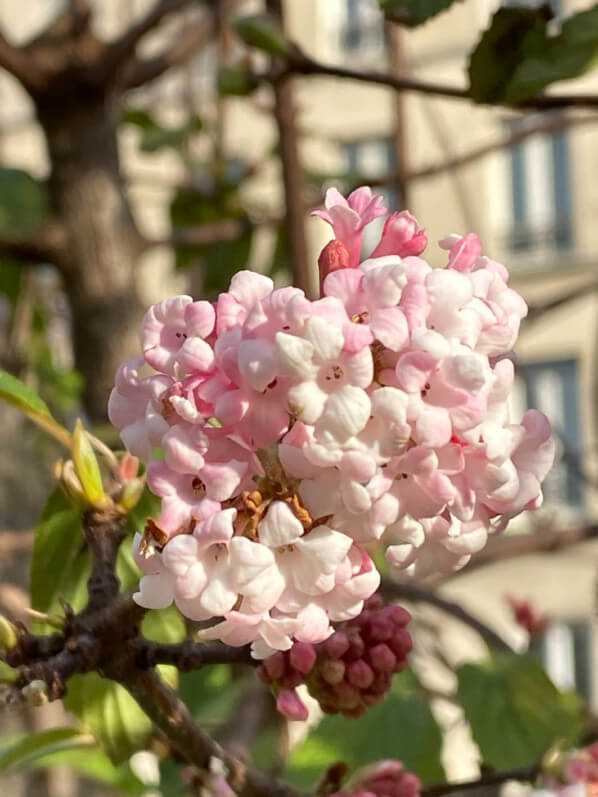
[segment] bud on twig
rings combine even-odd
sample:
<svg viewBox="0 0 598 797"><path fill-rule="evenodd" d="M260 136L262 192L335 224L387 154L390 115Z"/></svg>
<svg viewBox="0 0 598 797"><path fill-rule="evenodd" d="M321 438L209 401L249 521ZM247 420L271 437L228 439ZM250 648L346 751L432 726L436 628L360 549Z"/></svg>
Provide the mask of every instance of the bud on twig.
<svg viewBox="0 0 598 797"><path fill-rule="evenodd" d="M32 707L39 707L49 702L46 682L38 679L39 680L34 680L22 688L21 692L28 705Z"/></svg>
<svg viewBox="0 0 598 797"><path fill-rule="evenodd" d="M84 494L81 483L75 471L73 460L62 461L64 460L58 460L54 468L55 477L60 487L71 504L80 510L84 510L88 507L88 503Z"/></svg>
<svg viewBox="0 0 598 797"><path fill-rule="evenodd" d="M142 496L145 485L145 477L137 477L125 483L117 500L118 505L128 512L136 506Z"/></svg>
<svg viewBox="0 0 598 797"><path fill-rule="evenodd" d="M8 685L16 683L20 675L19 671L2 661L0 661L0 684Z"/></svg>
<svg viewBox="0 0 598 797"><path fill-rule="evenodd" d="M101 473L95 452L88 435L79 418L73 432L73 443L72 450L75 470L81 484L85 497L90 504L100 507L105 506L108 500L104 492Z"/></svg>
<svg viewBox="0 0 598 797"><path fill-rule="evenodd" d="M18 635L16 627L2 615L0 615L0 655L5 655L18 645Z"/></svg>

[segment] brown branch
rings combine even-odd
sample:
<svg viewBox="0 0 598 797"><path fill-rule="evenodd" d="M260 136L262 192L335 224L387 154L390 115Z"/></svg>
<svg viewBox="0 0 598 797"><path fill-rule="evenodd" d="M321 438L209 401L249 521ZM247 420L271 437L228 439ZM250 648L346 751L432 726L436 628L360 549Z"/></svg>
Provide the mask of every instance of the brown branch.
<svg viewBox="0 0 598 797"><path fill-rule="evenodd" d="M291 76L290 72L282 75L272 83L274 95L274 115L277 123L285 202L286 221L285 228L287 239L287 252L295 286L303 290L308 298L315 298L317 294L315 269L310 268L305 231L305 191L303 173L300 157ZM282 0L267 0L266 5L268 12L283 26Z"/></svg>
<svg viewBox="0 0 598 797"><path fill-rule="evenodd" d="M551 133L590 123L595 124L598 120L593 116L586 116L574 118L561 115L555 116L551 115L548 119L543 119L523 129L496 139L489 143L473 149L461 155L407 171L403 177L406 182L434 177L440 174L458 169L470 164L490 154L515 147L534 135ZM355 181L353 188L365 184L369 184L382 187L396 184L399 175L395 173L380 176L362 176Z"/></svg>
<svg viewBox="0 0 598 797"><path fill-rule="evenodd" d="M134 642L137 650L136 659L137 665L144 670L160 664L171 664L182 670L190 670L197 669L205 665L239 663L256 665L258 662L251 658L249 648L245 646L241 647L233 647L220 643L204 644L187 639L180 643L169 644L149 641L140 637Z"/></svg>
<svg viewBox="0 0 598 797"><path fill-rule="evenodd" d="M532 322L543 316L547 312L551 311L579 298L586 297L598 290L598 281L592 281L574 289L568 293L562 294L555 298L539 304L529 306L526 323Z"/></svg>
<svg viewBox="0 0 598 797"><path fill-rule="evenodd" d="M106 46L102 61L102 68L106 75L112 75L127 61L133 56L137 45L143 37L159 25L166 16L191 4L194 0L158 0L155 4L143 17L133 24L119 37Z"/></svg>
<svg viewBox="0 0 598 797"><path fill-rule="evenodd" d="M11 74L27 88L39 85L43 80L43 76L37 65L22 48L11 45L0 31L0 67L3 68Z"/></svg>
<svg viewBox="0 0 598 797"><path fill-rule="evenodd" d="M200 769L209 771L212 761L221 761L228 771L227 780L237 797L299 797L305 793L272 777L265 773L245 764L226 751L194 722L186 706L178 697L161 679L155 671L127 674L109 671L109 676L118 681L127 689L154 723L167 737L175 751L185 760Z"/></svg>
<svg viewBox="0 0 598 797"><path fill-rule="evenodd" d="M409 91L425 95L467 100L472 101L468 88L451 86L386 73L375 70L364 71L322 62L312 58L304 53L298 47L294 46L288 62L287 72L309 76L323 76L336 77L385 86L398 91ZM532 97L518 104L502 102L486 102L478 104L530 110L548 110L575 107L598 108L598 95L593 94L581 95L540 95ZM260 75L259 79L273 80L273 75Z"/></svg>
<svg viewBox="0 0 598 797"><path fill-rule="evenodd" d="M460 605L441 596L432 590L416 583L398 582L388 579L383 579L379 592L386 598L412 601L412 602L429 604L452 616L477 632L489 646L498 650L511 651L511 646L497 633L483 622L469 612Z"/></svg>
<svg viewBox="0 0 598 797"><path fill-rule="evenodd" d="M24 263L36 264L43 263L51 263L60 268L63 260L64 252L64 235L61 226L55 221L45 223L37 233L29 235L19 235L3 234L0 238L0 256L13 258Z"/></svg>
<svg viewBox="0 0 598 797"><path fill-rule="evenodd" d="M485 548L476 555L464 570L449 575L444 580L456 578L460 575L469 573L475 569L525 555L539 553L554 553L568 547L598 538L598 525L589 525L566 531L558 530L542 530L531 534L519 535L496 536L490 538Z"/></svg>
<svg viewBox="0 0 598 797"><path fill-rule="evenodd" d="M101 512L92 509L83 515L83 527L85 539L90 550L92 565L92 571L88 581L88 603L84 613L90 613L102 608L118 595L120 584L115 572L116 559L118 554L118 550L126 534L125 527L126 517L121 513L114 511Z"/></svg>
<svg viewBox="0 0 598 797"><path fill-rule="evenodd" d="M190 59L209 41L214 31L212 19L205 21L203 25L198 24L185 29L180 35L176 37L172 44L158 55L151 58L143 59L135 58L125 71L123 77L122 84L125 89L136 88L156 79L165 73L169 69L184 65Z"/></svg>
<svg viewBox="0 0 598 797"><path fill-rule="evenodd" d="M420 793L422 797L439 797L456 792L469 791L474 791L486 787L499 785L511 781L516 781L533 782L542 770L542 764L538 763L531 766L516 768L509 770L498 772L489 772L481 775L478 779L462 782L431 784L422 788Z"/></svg>

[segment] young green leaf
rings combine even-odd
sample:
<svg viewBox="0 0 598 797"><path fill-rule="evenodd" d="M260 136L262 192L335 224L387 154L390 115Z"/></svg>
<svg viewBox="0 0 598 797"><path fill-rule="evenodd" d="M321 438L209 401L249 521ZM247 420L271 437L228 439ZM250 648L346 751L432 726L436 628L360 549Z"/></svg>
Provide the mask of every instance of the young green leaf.
<svg viewBox="0 0 598 797"><path fill-rule="evenodd" d="M476 102L499 102L505 99L509 92L509 86L517 70L526 58L535 56L545 46L547 21L551 18L546 6L538 8L508 7L500 8L494 15L490 26L484 33L471 55L469 64L470 96Z"/></svg>
<svg viewBox="0 0 598 797"><path fill-rule="evenodd" d="M273 18L264 14L239 17L233 23L233 27L240 38L248 45L254 47L272 55L284 56L289 54L291 50L291 45L285 37L283 32Z"/></svg>
<svg viewBox="0 0 598 797"><path fill-rule="evenodd" d="M449 8L457 0L379 0L379 4L387 19L391 21L407 27L415 27L425 22L439 13Z"/></svg>
<svg viewBox="0 0 598 797"><path fill-rule="evenodd" d="M6 774L11 771L24 768L29 766L42 756L69 749L93 746L94 741L92 737L74 728L54 728L23 736L18 738L0 750L0 774Z"/></svg>
<svg viewBox="0 0 598 797"><path fill-rule="evenodd" d="M20 380L4 370L0 368L0 398L6 401L19 409L33 421L53 436L64 445L70 448L71 442L71 434L55 420L43 399Z"/></svg>
<svg viewBox="0 0 598 797"><path fill-rule="evenodd" d="M145 748L153 727L150 720L130 694L121 686L103 678L96 673L73 676L68 683L68 692L64 699L65 706L77 716L83 726L93 734L111 760L116 765L126 761L135 751Z"/></svg>
<svg viewBox="0 0 598 797"><path fill-rule="evenodd" d="M95 452L80 419L77 419L73 433L73 440L72 453L76 472L87 500L94 505L102 502L105 498L101 472Z"/></svg>
<svg viewBox="0 0 598 797"><path fill-rule="evenodd" d="M496 769L506 769L534 764L556 739L562 739L569 747L578 740L582 725L579 701L571 699L571 695L561 693L549 679L537 658L530 654L522 655L500 652L481 663L468 663L457 669L458 687L457 697L470 724L474 740L479 748L485 764Z"/></svg>
<svg viewBox="0 0 598 797"><path fill-rule="evenodd" d="M40 612L57 614L62 611L57 597L61 594L76 611L84 607L87 598L87 589L86 585L90 570L89 556L84 547L80 513L68 501L59 488L55 488L49 497L36 530L30 576L31 607Z"/></svg>
<svg viewBox="0 0 598 797"><path fill-rule="evenodd" d="M441 762L442 735L426 699L420 694L409 673L396 677L392 692L379 704L369 709L363 717L350 721L339 715L325 716L323 720L291 754L288 775L302 786L312 786L324 768L340 760L346 762L351 770L384 758L397 758L402 761L407 769L414 772L425 782L444 780L444 774Z"/></svg>

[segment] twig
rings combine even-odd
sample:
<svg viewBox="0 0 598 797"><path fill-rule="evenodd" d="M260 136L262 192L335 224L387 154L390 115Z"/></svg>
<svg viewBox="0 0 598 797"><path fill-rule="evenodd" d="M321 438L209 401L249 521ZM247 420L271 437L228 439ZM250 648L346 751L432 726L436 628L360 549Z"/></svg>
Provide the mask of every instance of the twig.
<svg viewBox="0 0 598 797"><path fill-rule="evenodd" d="M560 530L542 530L531 534L490 538L485 548L474 556L464 571L450 574L444 580L458 578L460 573L465 575L475 569L528 554L539 553L552 553L573 545L598 538L598 525L593 524L566 531Z"/></svg>
<svg viewBox="0 0 598 797"><path fill-rule="evenodd" d="M210 39L213 34L213 22L209 20L202 25L198 24L186 29L176 37L172 44L157 55L151 58L143 59L136 58L125 71L122 83L123 87L127 89L136 88L158 78L171 68L181 66L196 54Z"/></svg>
<svg viewBox="0 0 598 797"><path fill-rule="evenodd" d="M211 762L216 759L222 761L228 771L227 780L237 797L299 797L305 793L272 777L265 773L245 764L224 750L194 722L186 706L170 688L166 685L154 670L123 676L116 672L109 672L110 676L121 683L132 695L154 723L167 737L176 752L185 760L201 769L209 771Z"/></svg>
<svg viewBox="0 0 598 797"><path fill-rule="evenodd" d="M489 646L498 650L511 651L512 647L498 634L483 622L456 603L442 597L432 590L415 583L398 582L388 579L384 579L379 590L384 597L395 599L403 599L419 603L425 603L434 606L472 628L480 635Z"/></svg>
<svg viewBox="0 0 598 797"><path fill-rule="evenodd" d="M541 771L541 762L530 766L517 768L500 772L493 772L485 773L477 779L463 782L432 784L421 789L421 797L442 797L442 795L458 792L475 790L489 786L493 786L502 784L508 781L533 781Z"/></svg>
<svg viewBox="0 0 598 797"><path fill-rule="evenodd" d="M110 75L114 74L127 60L133 56L136 46L145 35L160 24L164 17L171 13L179 10L186 6L191 4L192 0L157 0L154 6L139 20L126 29L122 35L106 46L102 66L104 73Z"/></svg>
<svg viewBox="0 0 598 797"><path fill-rule="evenodd" d="M286 214L285 230L288 243L287 249L294 285L304 290L309 299L317 297L315 269L311 269L308 257L305 230L305 193L302 166L300 160L291 77L293 73L287 72L280 75L272 84L274 95L274 114L278 129ZM270 14L283 25L282 6L281 0L267 0L266 6Z"/></svg>
<svg viewBox="0 0 598 797"><path fill-rule="evenodd" d="M298 47L294 46L292 55L288 63L288 71L295 74L310 75L318 75L343 78L373 84L383 85L398 91L410 91L424 95L437 96L472 101L468 88L451 86L394 75L374 70L363 71L322 62L312 58L301 51ZM598 108L598 95L592 94L564 95L540 95L528 98L520 103L495 102L479 103L493 106L537 110L545 110L575 107ZM272 80L272 75L260 75L259 79Z"/></svg>
<svg viewBox="0 0 598 797"><path fill-rule="evenodd" d="M145 669L152 667L158 664L172 664L181 670L193 670L205 665L231 663L257 664L251 657L249 647L233 647L219 643L204 644L187 639L180 643L170 644L153 642L140 638L134 643L137 650L136 659L138 666Z"/></svg>

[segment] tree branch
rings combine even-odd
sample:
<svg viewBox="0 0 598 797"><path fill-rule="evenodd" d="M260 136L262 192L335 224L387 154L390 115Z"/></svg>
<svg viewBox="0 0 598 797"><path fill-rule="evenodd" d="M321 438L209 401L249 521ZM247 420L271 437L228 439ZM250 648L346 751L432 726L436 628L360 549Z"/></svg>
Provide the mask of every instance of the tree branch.
<svg viewBox="0 0 598 797"><path fill-rule="evenodd" d="M203 770L210 771L210 766L213 761L221 761L228 771L227 781L238 797L299 797L305 793L245 764L227 752L194 722L186 706L170 688L166 685L155 671L123 675L116 672L108 672L109 676L118 681L127 689L158 728L165 734L175 751L186 761Z"/></svg>
<svg viewBox="0 0 598 797"><path fill-rule="evenodd" d="M204 644L187 639L180 643L170 644L149 641L140 637L134 644L137 650L136 659L139 668L147 669L160 664L171 664L182 670L190 670L197 669L204 665L241 663L255 666L258 662L251 658L249 648L245 646L241 647L233 647L219 643Z"/></svg>
<svg viewBox="0 0 598 797"><path fill-rule="evenodd" d="M598 538L598 525L594 524L566 531L558 530L541 530L532 534L491 537L484 549L476 554L465 570L450 574L444 580L456 578L473 570L499 562L529 554L540 553L554 553L570 546Z"/></svg>
<svg viewBox="0 0 598 797"><path fill-rule="evenodd" d="M157 0L154 6L139 20L131 25L122 35L106 46L103 58L102 68L107 74L112 75L132 56L139 41L148 33L159 25L164 17L191 4L192 0Z"/></svg>
<svg viewBox="0 0 598 797"><path fill-rule="evenodd" d="M432 784L421 789L421 797L439 797L456 792L469 791L481 789L485 787L500 785L508 781L518 781L533 782L541 771L542 767L541 762L530 766L517 768L500 772L491 772L481 775L478 779L462 782Z"/></svg>
<svg viewBox="0 0 598 797"><path fill-rule="evenodd" d="M274 94L274 114L278 129L284 193L285 199L287 250L295 287L302 289L308 298L314 298L318 295L316 287L317 282L315 269L310 268L305 231L305 194L302 165L300 159L291 76L290 71L273 81L272 86ZM268 12L283 26L282 0L267 0L266 5Z"/></svg>
<svg viewBox="0 0 598 797"><path fill-rule="evenodd" d="M180 35L176 37L172 44L158 55L151 58L141 59L135 58L124 72L122 84L125 89L137 88L159 77L168 70L183 65L199 51L210 39L214 31L213 20L205 20L204 25L193 26L184 30Z"/></svg>
<svg viewBox="0 0 598 797"><path fill-rule="evenodd" d="M0 31L0 66L10 73L26 87L38 85L42 77L36 65L22 48L11 45Z"/></svg>
<svg viewBox="0 0 598 797"><path fill-rule="evenodd" d="M403 599L418 603L426 603L433 606L450 615L476 631L490 647L505 651L512 651L512 647L497 633L483 622L456 603L442 597L432 590L416 583L397 582L390 579L383 579L379 592L386 598L397 600Z"/></svg>
<svg viewBox="0 0 598 797"><path fill-rule="evenodd" d="M307 55L295 45L286 67L287 73L311 76L317 75L335 77L386 86L397 91L411 91L420 94L472 101L469 91L466 87L457 87L400 76L374 70L364 71L322 62ZM478 104L529 110L545 110L575 107L598 108L598 95L581 95L537 95L517 104L488 102ZM272 81L276 76L264 74L257 79Z"/></svg>
<svg viewBox="0 0 598 797"><path fill-rule="evenodd" d="M22 262L32 264L51 263L60 268L63 259L64 247L64 237L60 226L54 222L48 222L37 234L28 236L4 234L0 238L0 256L13 258Z"/></svg>

